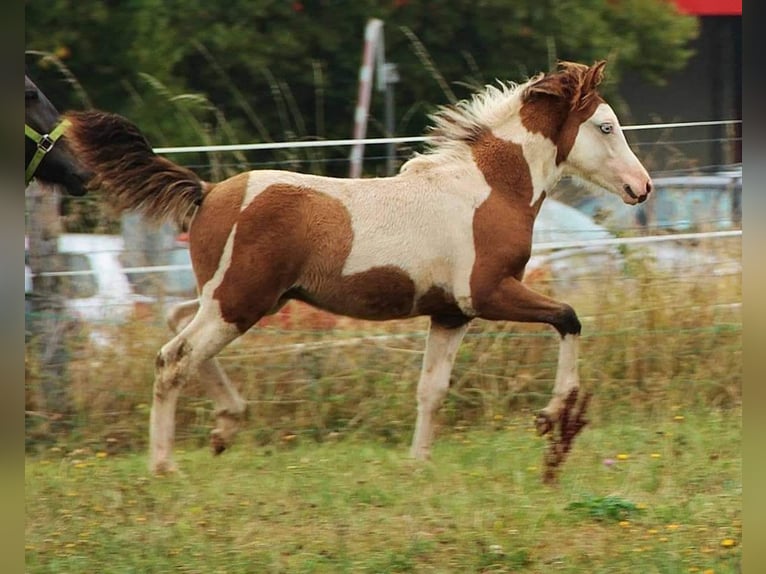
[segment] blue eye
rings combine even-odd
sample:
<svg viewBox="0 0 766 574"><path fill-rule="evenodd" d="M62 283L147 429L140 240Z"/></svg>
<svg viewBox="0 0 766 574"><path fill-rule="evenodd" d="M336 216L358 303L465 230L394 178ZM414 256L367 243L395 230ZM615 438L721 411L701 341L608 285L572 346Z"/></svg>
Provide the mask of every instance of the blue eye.
<svg viewBox="0 0 766 574"><path fill-rule="evenodd" d="M601 132L605 134L609 134L613 132L613 127L611 123L603 123L599 125Z"/></svg>

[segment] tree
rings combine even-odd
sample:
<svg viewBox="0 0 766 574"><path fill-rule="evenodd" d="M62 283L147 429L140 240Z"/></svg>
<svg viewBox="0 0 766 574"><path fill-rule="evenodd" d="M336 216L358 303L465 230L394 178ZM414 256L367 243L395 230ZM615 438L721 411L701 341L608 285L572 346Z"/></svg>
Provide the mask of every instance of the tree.
<svg viewBox="0 0 766 574"><path fill-rule="evenodd" d="M604 91L614 98L622 71L639 70L649 81L661 82L667 74L683 66L691 54L687 46L697 33L697 20L677 13L674 4L665 0L418 0L231 0L223 4L197 0L135 0L126 3L89 0L31 0L26 3L27 48L55 54L81 83L93 106L124 114L138 123L155 145L170 145L321 138L346 138L351 134L365 21L372 16L384 20L387 59L398 64L401 80L396 89L398 134L419 135L428 123L426 114L453 98L466 98L472 90L496 79L523 81L536 72L548 70L558 58L589 62L603 58L611 60ZM67 83L42 84L61 107L81 107ZM369 135L382 135L382 102L374 100ZM191 165L205 164L209 158L183 156ZM43 73L40 58L29 58L36 72ZM48 63L48 77L59 72ZM247 162L247 154L235 159Z"/></svg>

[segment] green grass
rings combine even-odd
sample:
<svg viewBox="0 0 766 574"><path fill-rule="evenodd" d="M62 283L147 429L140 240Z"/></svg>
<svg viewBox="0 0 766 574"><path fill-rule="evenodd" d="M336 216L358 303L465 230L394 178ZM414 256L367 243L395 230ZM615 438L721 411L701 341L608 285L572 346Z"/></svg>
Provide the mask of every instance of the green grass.
<svg viewBox="0 0 766 574"><path fill-rule="evenodd" d="M548 402L556 370L557 336L549 327L476 321L459 351L431 463L417 464L406 457L415 417L415 389L424 347L425 320L379 323L333 320L296 305L289 314L271 318L221 353L221 363L249 403L249 417L232 449L214 460L205 449L215 407L197 383L184 388L177 413L179 475L155 479L148 474L145 454L155 352L168 338L167 329L155 315L115 327L115 346L94 349L81 334L70 346L65 378L46 380L35 345L27 345L26 559L28 572L346 573L425 572L716 573L739 572L741 552L741 307L741 279L737 276L686 277L649 273L639 265L618 277L570 285L583 325L580 371L582 387L595 393L587 416L591 423L578 438L555 487L543 486L541 464L547 443L533 433L532 413ZM48 395L54 382L67 394L67 409L52 409ZM561 285L538 277L543 292Z"/></svg>
<svg viewBox="0 0 766 574"><path fill-rule="evenodd" d="M441 428L431 463L417 463L406 458L406 447L352 434L318 444L302 436L273 445L259 446L255 433L245 431L231 451L215 459L205 450L192 448L176 453L181 472L167 477L150 477L145 454L110 454L92 447L70 450L57 446L28 458L26 469L26 572L197 572L201 573L416 572L510 572L633 573L738 572L741 554L741 412L737 409L689 408L668 404L649 413L635 412L616 420L600 417L580 435L555 487L542 485L540 465L546 442L534 434L530 416L496 417L484 427L466 430Z"/></svg>

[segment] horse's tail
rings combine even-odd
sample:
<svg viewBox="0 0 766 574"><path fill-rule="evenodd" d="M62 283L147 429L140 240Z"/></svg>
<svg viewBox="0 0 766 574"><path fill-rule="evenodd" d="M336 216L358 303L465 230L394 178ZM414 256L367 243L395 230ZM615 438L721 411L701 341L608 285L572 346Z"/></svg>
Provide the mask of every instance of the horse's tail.
<svg viewBox="0 0 766 574"><path fill-rule="evenodd" d="M68 112L65 117L72 123L65 136L79 159L94 175L88 187L102 189L107 193L108 201L119 211L136 211L157 222L172 220L181 223L196 205L200 204L205 193L210 186L190 170L154 153L146 138L136 125L120 115L95 110Z"/></svg>

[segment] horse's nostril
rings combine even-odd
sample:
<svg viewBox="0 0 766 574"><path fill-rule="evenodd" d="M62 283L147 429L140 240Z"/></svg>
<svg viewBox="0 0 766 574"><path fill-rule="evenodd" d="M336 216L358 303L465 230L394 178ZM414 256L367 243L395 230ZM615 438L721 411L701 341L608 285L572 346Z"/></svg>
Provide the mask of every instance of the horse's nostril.
<svg viewBox="0 0 766 574"><path fill-rule="evenodd" d="M623 183L623 189L628 195L629 196L634 199L638 199L636 195L629 184L625 183L624 185Z"/></svg>
<svg viewBox="0 0 766 574"><path fill-rule="evenodd" d="M650 194L653 188L652 183L651 181L647 181L646 186L646 193L647 195Z"/></svg>

